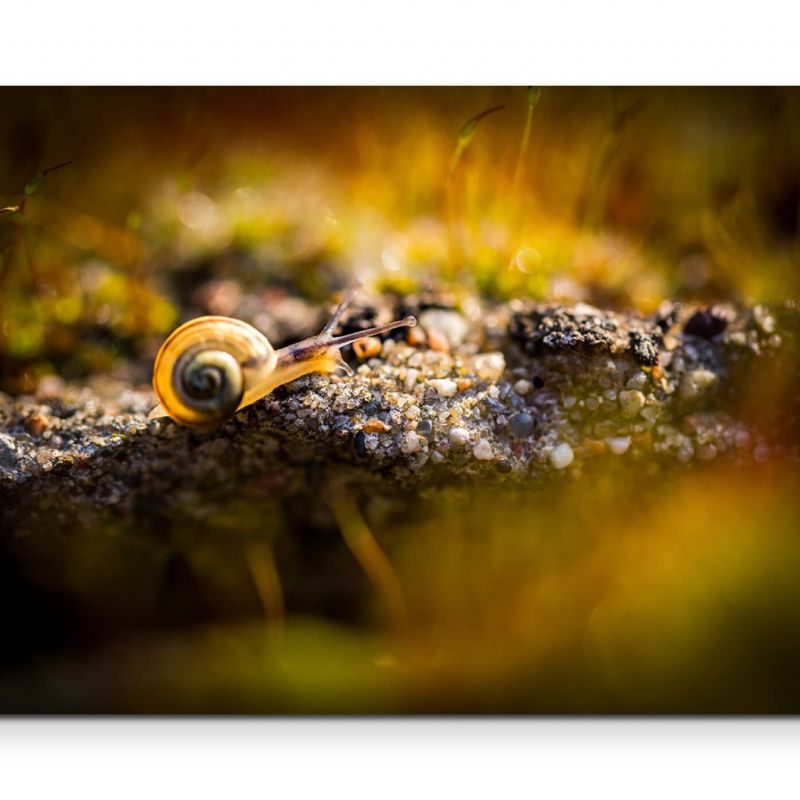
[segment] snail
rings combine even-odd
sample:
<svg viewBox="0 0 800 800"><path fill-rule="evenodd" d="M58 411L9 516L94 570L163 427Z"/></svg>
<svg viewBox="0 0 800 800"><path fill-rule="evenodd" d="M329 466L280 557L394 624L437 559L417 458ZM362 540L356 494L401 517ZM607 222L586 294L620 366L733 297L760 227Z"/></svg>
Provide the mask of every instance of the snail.
<svg viewBox="0 0 800 800"><path fill-rule="evenodd" d="M333 331L359 287L355 287L348 292L321 333L276 351L265 336L255 328L241 320L218 316L204 316L189 321L177 328L161 346L154 363L153 386L160 403L149 413L148 420L167 416L179 423L194 428L210 428L223 422L236 412L272 392L276 387L313 372L331 373L340 368L352 375L351 370L341 357L340 348L356 341L401 327L413 327L417 322L413 316L342 336L334 336Z"/></svg>

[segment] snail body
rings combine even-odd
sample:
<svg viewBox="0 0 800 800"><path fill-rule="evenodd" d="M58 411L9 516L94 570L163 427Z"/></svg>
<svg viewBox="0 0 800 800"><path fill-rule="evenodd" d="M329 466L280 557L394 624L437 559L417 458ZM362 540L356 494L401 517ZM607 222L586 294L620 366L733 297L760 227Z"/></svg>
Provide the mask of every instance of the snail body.
<svg viewBox="0 0 800 800"><path fill-rule="evenodd" d="M317 335L277 350L260 331L243 321L228 317L208 316L193 319L177 328L161 346L154 364L153 387L160 403L149 414L150 419L166 416L183 425L198 428L208 428L220 424L236 412L272 392L276 387L313 372L331 373L340 368L350 371L339 353L341 346L400 327L416 325L415 317L410 317L342 336L334 336L332 332L355 293L355 289L349 292L323 330Z"/></svg>

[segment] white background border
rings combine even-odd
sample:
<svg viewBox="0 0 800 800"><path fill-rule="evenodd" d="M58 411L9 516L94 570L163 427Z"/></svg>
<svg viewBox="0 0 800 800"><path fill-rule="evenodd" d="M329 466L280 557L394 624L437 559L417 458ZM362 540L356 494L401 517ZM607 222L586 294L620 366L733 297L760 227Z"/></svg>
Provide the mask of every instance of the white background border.
<svg viewBox="0 0 800 800"><path fill-rule="evenodd" d="M686 84L792 84L800 82L798 51L799 5L785 0L706 2L699 0L671 0L657 3L644 0L483 0L335 0L289 0L279 3L262 0L226 0L220 3L195 3L148 0L116 4L104 0L30 1L9 0L0 14L2 82L53 84L404 84L447 85Z"/></svg>
<svg viewBox="0 0 800 800"><path fill-rule="evenodd" d="M505 719L306 720L286 719L269 720L196 719L3 721L0 725L0 783L4 797L113 798L232 798L236 797L415 798L597 797L677 800L681 798L797 798L799 723L787 720L611 720Z"/></svg>

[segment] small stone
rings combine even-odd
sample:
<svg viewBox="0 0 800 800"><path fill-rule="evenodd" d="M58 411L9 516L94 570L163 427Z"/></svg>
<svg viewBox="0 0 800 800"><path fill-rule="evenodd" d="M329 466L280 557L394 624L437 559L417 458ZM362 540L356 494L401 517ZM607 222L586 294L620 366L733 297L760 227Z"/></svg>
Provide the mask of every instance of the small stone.
<svg viewBox="0 0 800 800"><path fill-rule="evenodd" d="M620 436L618 437L610 437L605 440L611 453L618 455L622 455L629 449L631 442L631 436Z"/></svg>
<svg viewBox="0 0 800 800"><path fill-rule="evenodd" d="M683 400L692 400L710 388L716 381L716 374L706 369L696 369L684 375L681 381L680 388L680 395Z"/></svg>
<svg viewBox="0 0 800 800"><path fill-rule="evenodd" d="M482 380L494 382L498 381L503 376L505 369L505 359L502 353L497 352L479 354L474 358L473 363L474 368L477 374Z"/></svg>
<svg viewBox="0 0 800 800"><path fill-rule="evenodd" d="M428 339L428 347L435 352L442 353L450 353L450 343L444 334L437 330L433 329L428 331L427 337Z"/></svg>
<svg viewBox="0 0 800 800"><path fill-rule="evenodd" d="M655 405L651 405L653 406L648 406L642 410L641 415L643 419L645 419L648 424L653 425L658 419L660 415L660 408Z"/></svg>
<svg viewBox="0 0 800 800"><path fill-rule="evenodd" d="M367 337L353 343L353 350L359 359L364 360L375 357L381 353L382 347L380 339L373 337Z"/></svg>
<svg viewBox="0 0 800 800"><path fill-rule="evenodd" d="M412 368L407 368L404 383L404 388L406 392L410 394L413 390L414 386L416 385L419 374L419 370Z"/></svg>
<svg viewBox="0 0 800 800"><path fill-rule="evenodd" d="M457 385L453 380L447 379L433 379L429 381L429 385L436 391L439 396L445 398L452 397L456 394L458 389Z"/></svg>
<svg viewBox="0 0 800 800"><path fill-rule="evenodd" d="M412 454L418 451L421 446L421 440L415 431L409 431L404 436L400 446L402 451L407 454Z"/></svg>
<svg viewBox="0 0 800 800"><path fill-rule="evenodd" d="M14 441L11 436L0 434L0 466L7 467L11 467L15 465L16 461L16 451Z"/></svg>
<svg viewBox="0 0 800 800"><path fill-rule="evenodd" d="M34 436L40 436L49 426L49 422L43 415L33 413L24 420L24 424L29 433Z"/></svg>
<svg viewBox="0 0 800 800"><path fill-rule="evenodd" d="M391 426L377 418L373 417L366 421L363 427L364 432L369 433L374 433L387 432L391 430Z"/></svg>
<svg viewBox="0 0 800 800"><path fill-rule="evenodd" d="M614 436L616 433L617 429L614 423L609 420L603 420L594 425L593 430L594 435L600 438L605 439Z"/></svg>
<svg viewBox="0 0 800 800"><path fill-rule="evenodd" d="M642 371L638 371L627 381L626 386L627 389L640 390L646 386L647 380L647 375Z"/></svg>
<svg viewBox="0 0 800 800"><path fill-rule="evenodd" d="M523 396L529 393L532 387L531 381L523 380L519 380L514 384L513 388L516 393Z"/></svg>
<svg viewBox="0 0 800 800"><path fill-rule="evenodd" d="M692 371L691 376L692 380L699 389L704 389L712 385L716 380L716 375L709 370L703 369L700 369Z"/></svg>
<svg viewBox="0 0 800 800"><path fill-rule="evenodd" d="M416 430L417 433L424 436L428 436L432 431L433 427L431 421L427 419L422 419L418 424Z"/></svg>
<svg viewBox="0 0 800 800"><path fill-rule="evenodd" d="M583 446L586 452L597 455L604 453L606 448L606 443L601 440L590 438L586 438L583 443Z"/></svg>
<svg viewBox="0 0 800 800"><path fill-rule="evenodd" d="M426 344L426 335L424 330L419 325L408 329L407 328L406 339L407 343L412 346L422 346Z"/></svg>
<svg viewBox="0 0 800 800"><path fill-rule="evenodd" d="M514 438L523 439L528 437L533 433L534 427L534 420L531 414L524 412L520 412L511 416L508 422L509 431Z"/></svg>
<svg viewBox="0 0 800 800"><path fill-rule="evenodd" d="M463 446L467 444L469 440L469 432L467 429L459 427L451 427L448 433L449 442L455 446Z"/></svg>
<svg viewBox="0 0 800 800"><path fill-rule="evenodd" d="M565 468L573 462L574 458L574 454L571 446L567 443L561 443L554 447L549 456L550 461L553 467L560 470Z"/></svg>
<svg viewBox="0 0 800 800"><path fill-rule="evenodd" d="M762 305L758 305L753 308L752 313L754 321L759 329L764 333L769 335L775 333L775 319L771 314L768 308Z"/></svg>
<svg viewBox="0 0 800 800"><path fill-rule="evenodd" d="M569 409L575 406L577 399L573 396L564 396L562 399L562 404L565 409Z"/></svg>
<svg viewBox="0 0 800 800"><path fill-rule="evenodd" d="M723 309L712 306L705 308L699 309L689 318L684 327L684 332L687 334L700 337L706 339L710 339L724 332L728 324L728 319Z"/></svg>
<svg viewBox="0 0 800 800"><path fill-rule="evenodd" d="M486 397L483 401L484 406L491 412L497 414L501 414L506 411L506 407L500 401L490 397Z"/></svg>
<svg viewBox="0 0 800 800"><path fill-rule="evenodd" d="M632 419L638 415L644 407L645 403L645 396L641 391L635 390L624 390L619 393L619 400L622 416L628 419Z"/></svg>
<svg viewBox="0 0 800 800"><path fill-rule="evenodd" d="M489 460L493 458L493 452L490 443L485 439L480 439L473 449L473 454L476 459L481 460Z"/></svg>
<svg viewBox="0 0 800 800"><path fill-rule="evenodd" d="M428 332L429 342L432 346L434 338L443 343L445 348L442 352L447 352L450 347L456 348L463 343L469 331L469 324L462 314L452 310L438 309L425 310L419 317L420 325Z"/></svg>
<svg viewBox="0 0 800 800"><path fill-rule="evenodd" d="M37 397L41 399L55 399L59 398L63 395L65 388L65 384L62 378L55 375L48 375L41 378L37 384L36 393Z"/></svg>

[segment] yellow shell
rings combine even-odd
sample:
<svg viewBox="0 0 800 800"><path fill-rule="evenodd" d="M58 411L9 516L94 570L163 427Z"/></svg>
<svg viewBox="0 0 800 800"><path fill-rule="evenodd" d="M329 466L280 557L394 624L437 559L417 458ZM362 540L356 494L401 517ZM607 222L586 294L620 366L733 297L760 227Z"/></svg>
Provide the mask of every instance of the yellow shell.
<svg viewBox="0 0 800 800"><path fill-rule="evenodd" d="M191 320L175 330L163 344L156 358L153 377L153 386L163 412L179 423L194 427L208 427L218 424L241 408L255 401L266 378L274 371L277 360L276 352L264 335L248 324L232 318L209 316Z"/></svg>

